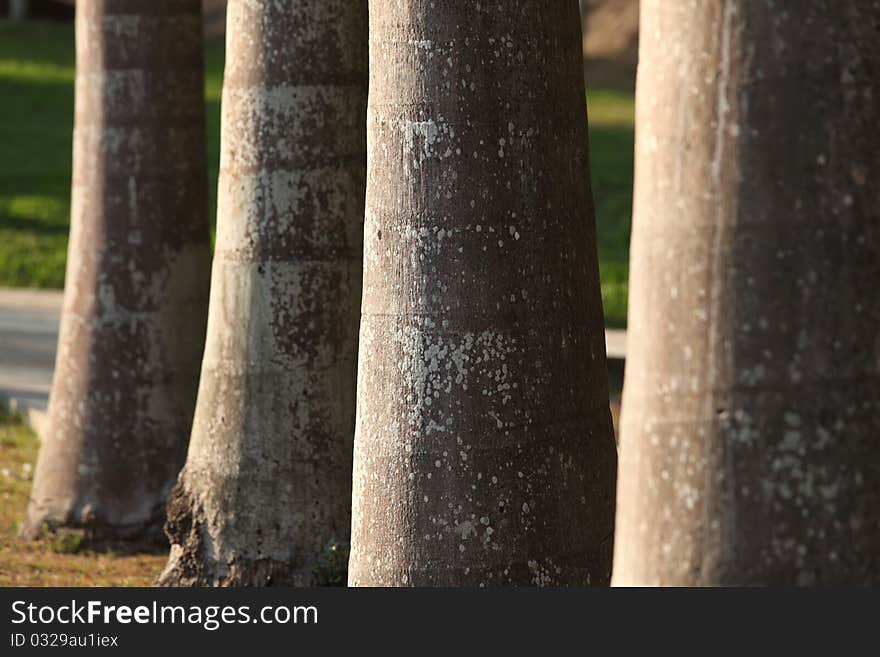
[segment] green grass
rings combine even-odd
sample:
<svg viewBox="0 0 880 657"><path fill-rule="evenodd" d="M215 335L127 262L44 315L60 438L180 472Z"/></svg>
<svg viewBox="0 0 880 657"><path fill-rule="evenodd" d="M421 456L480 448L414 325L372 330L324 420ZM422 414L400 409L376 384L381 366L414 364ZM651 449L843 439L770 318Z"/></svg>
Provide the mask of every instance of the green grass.
<svg viewBox="0 0 880 657"><path fill-rule="evenodd" d="M52 288L63 288L69 220L75 63L74 38L72 25L34 22L20 25L0 20L0 286ZM219 164L220 92L222 84L223 42L211 42L206 49L207 155L210 180L216 181ZM216 183L209 185L212 214L216 205Z"/></svg>
<svg viewBox="0 0 880 657"><path fill-rule="evenodd" d="M596 210L601 287L607 326L626 327L630 232L631 225L633 168L634 160L634 97L630 94L608 91L590 91L588 95L588 110L590 121L590 152L592 181Z"/></svg>
<svg viewBox="0 0 880 657"><path fill-rule="evenodd" d="M43 23L13 24L0 20L0 286L59 288L63 286L70 204L74 63L73 26ZM625 326L633 161L633 96L614 92L596 91L588 94L593 185L597 211L600 268L607 325ZM223 42L208 43L206 53L207 149L212 215L216 206L216 180L219 164L220 102L223 62Z"/></svg>

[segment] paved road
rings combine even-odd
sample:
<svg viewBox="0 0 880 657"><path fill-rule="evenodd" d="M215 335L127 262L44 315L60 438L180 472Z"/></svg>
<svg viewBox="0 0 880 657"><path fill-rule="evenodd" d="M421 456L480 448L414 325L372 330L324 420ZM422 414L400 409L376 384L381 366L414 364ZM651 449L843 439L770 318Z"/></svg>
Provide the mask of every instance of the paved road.
<svg viewBox="0 0 880 657"><path fill-rule="evenodd" d="M605 333L607 355L609 359L618 360L624 360L626 353L626 331L609 329Z"/></svg>
<svg viewBox="0 0 880 657"><path fill-rule="evenodd" d="M0 398L22 412L39 433L45 417L54 364L62 296L58 291L0 289Z"/></svg>
<svg viewBox="0 0 880 657"><path fill-rule="evenodd" d="M62 292L56 291L0 288L0 398L20 409L39 432L41 424L45 418L54 364L62 297ZM626 335L624 331L608 330L606 334L606 343L609 357L620 361L625 357Z"/></svg>

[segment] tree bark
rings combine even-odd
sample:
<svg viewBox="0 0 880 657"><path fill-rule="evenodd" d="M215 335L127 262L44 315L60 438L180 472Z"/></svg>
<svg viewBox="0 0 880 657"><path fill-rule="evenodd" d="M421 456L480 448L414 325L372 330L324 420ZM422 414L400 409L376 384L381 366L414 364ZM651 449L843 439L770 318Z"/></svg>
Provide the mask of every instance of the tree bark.
<svg viewBox="0 0 880 657"><path fill-rule="evenodd" d="M31 499L21 535L33 538L45 527L84 527L106 537L161 536L164 503L183 462L195 401L199 362L204 341L210 253L207 213L201 25L199 0L80 3L76 20L77 64L71 228L59 346L49 408L49 428L40 452Z"/></svg>
<svg viewBox="0 0 880 657"><path fill-rule="evenodd" d="M350 585L573 585L609 583L617 451L610 417L593 205L590 188L578 2L491 0L479 3L379 0L370 6L371 69L364 293L360 346Z"/></svg>
<svg viewBox="0 0 880 657"><path fill-rule="evenodd" d="M337 545L346 546L350 530L351 463L354 426L358 320L361 290L364 194L366 173L367 9L366 0L288 0L255 3L238 0L228 4L228 50L223 97L223 123L218 228L207 341L194 426L187 463L169 505L167 532L172 541L171 557L160 582L167 585L314 585L345 577L344 572L326 573Z"/></svg>
<svg viewBox="0 0 880 657"><path fill-rule="evenodd" d="M880 114L880 3L805 1L785 6L770 0L727 0L714 2L644 1L637 125L637 174L631 274L628 355L622 419L622 457L614 583L643 585L880 584L880 294L880 197L869 183L880 179L876 125Z"/></svg>
<svg viewBox="0 0 880 657"><path fill-rule="evenodd" d="M29 0L9 0L9 18L13 21L23 21L27 19L29 15L29 8L30 3Z"/></svg>

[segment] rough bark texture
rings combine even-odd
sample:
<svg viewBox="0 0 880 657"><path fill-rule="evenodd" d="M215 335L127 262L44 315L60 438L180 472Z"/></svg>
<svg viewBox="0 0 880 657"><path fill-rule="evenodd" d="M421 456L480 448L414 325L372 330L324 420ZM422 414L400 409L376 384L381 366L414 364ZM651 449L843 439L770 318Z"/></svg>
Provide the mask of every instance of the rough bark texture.
<svg viewBox="0 0 880 657"><path fill-rule="evenodd" d="M174 545L161 584L306 585L322 583L319 572L334 543L347 543L350 527L351 462L354 426L358 319L361 291L364 193L366 176L367 8L366 0L281 0L260 3L242 0L229 2L217 240L206 350L188 461L169 507L168 533Z"/></svg>
<svg viewBox="0 0 880 657"><path fill-rule="evenodd" d="M880 584L880 380L880 196L872 182L880 180L877 128L880 108L880 2L729 0L714 2L645 0L638 92L637 176L631 274L628 353L622 424L622 457L614 583L673 585L766 584Z"/></svg>
<svg viewBox="0 0 880 657"><path fill-rule="evenodd" d="M616 453L610 417L587 144L587 125L581 61L578 3L543 0L466 2L379 0L371 5L371 68L364 293L360 346L350 585L601 585L609 582L616 467Z"/></svg>
<svg viewBox="0 0 880 657"><path fill-rule="evenodd" d="M205 336L210 251L207 215L201 25L199 1L97 1L81 3L76 21L77 65L71 229L59 346L49 409L49 428L41 449L23 536L33 537L45 526L84 527L109 536L132 536L161 530L165 500L184 460L195 400L199 364Z"/></svg>

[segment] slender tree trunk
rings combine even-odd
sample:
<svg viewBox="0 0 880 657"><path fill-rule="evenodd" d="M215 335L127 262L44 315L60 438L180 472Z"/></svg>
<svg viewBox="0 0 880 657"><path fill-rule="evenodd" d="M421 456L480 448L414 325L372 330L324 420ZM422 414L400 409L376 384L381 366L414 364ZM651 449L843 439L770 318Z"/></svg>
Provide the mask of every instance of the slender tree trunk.
<svg viewBox="0 0 880 657"><path fill-rule="evenodd" d="M161 584L308 585L344 581L345 565L331 550L336 543L347 544L350 527L351 464L354 426L358 320L361 290L364 194L366 173L367 9L366 0L286 0L256 3L237 0L228 4L227 65L223 95L223 123L218 229L207 342L193 433L187 464L169 504L168 533L173 543L170 559Z"/></svg>
<svg viewBox="0 0 880 657"><path fill-rule="evenodd" d="M30 3L29 0L9 0L9 18L13 21L23 21L27 19L29 14L29 7Z"/></svg>
<svg viewBox="0 0 880 657"><path fill-rule="evenodd" d="M32 538L45 526L85 527L109 536L161 535L164 503L183 462L195 401L199 362L204 341L210 255L206 184L200 1L108 2L80 2L77 14L77 65L71 231L58 355L49 408L49 428L40 452L31 500L21 535Z"/></svg>
<svg viewBox="0 0 880 657"><path fill-rule="evenodd" d="M364 294L360 347L350 583L354 585L402 585L607 584L610 577L616 453L609 410L603 327L587 149L587 128L577 1L535 0L464 3L380 0L371 5L371 69Z"/></svg>
<svg viewBox="0 0 880 657"><path fill-rule="evenodd" d="M880 584L880 294L880 196L870 182L880 180L877 133L880 110L880 3L804 1L785 7L768 0L728 0L700 3L677 0L645 0L638 91L637 175L630 293L629 344L622 422L622 459L614 583L674 585L765 584Z"/></svg>

